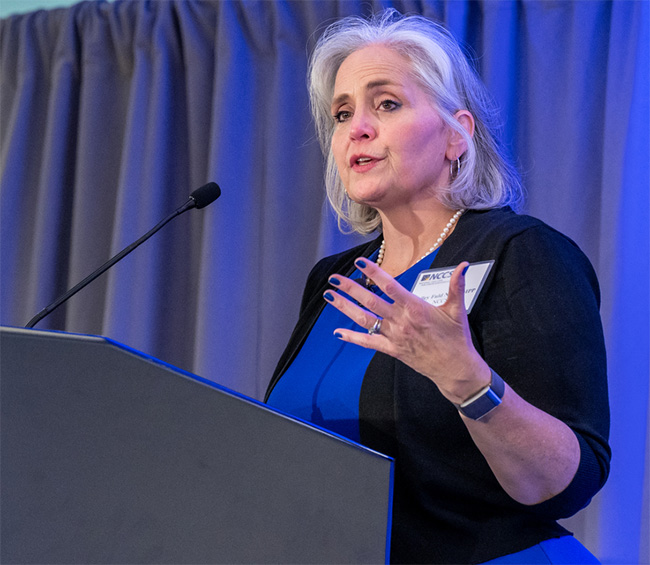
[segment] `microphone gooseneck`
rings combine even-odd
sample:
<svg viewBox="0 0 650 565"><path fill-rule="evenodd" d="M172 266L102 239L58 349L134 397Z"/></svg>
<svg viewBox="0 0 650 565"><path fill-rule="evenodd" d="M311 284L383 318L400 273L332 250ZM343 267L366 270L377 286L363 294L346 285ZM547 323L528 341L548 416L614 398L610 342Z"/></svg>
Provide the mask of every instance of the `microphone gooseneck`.
<svg viewBox="0 0 650 565"><path fill-rule="evenodd" d="M208 205L218 198L221 194L221 190L216 183L211 182L204 185L192 192L187 202L161 221L153 228L143 236L110 259L96 270L45 308L35 316L26 324L25 328L32 328L41 320L94 280L144 242L152 236L174 218L187 211L193 208L201 209Z"/></svg>

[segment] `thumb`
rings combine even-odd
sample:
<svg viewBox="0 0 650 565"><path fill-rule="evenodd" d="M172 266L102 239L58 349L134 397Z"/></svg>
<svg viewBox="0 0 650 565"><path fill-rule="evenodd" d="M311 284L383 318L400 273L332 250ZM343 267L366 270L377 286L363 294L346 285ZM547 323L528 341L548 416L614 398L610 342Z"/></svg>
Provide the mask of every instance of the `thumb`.
<svg viewBox="0 0 650 565"><path fill-rule="evenodd" d="M454 309L455 313L462 314L466 314L465 301L465 276L466 272L469 267L469 263L465 261L456 267L450 279L449 292L445 305Z"/></svg>

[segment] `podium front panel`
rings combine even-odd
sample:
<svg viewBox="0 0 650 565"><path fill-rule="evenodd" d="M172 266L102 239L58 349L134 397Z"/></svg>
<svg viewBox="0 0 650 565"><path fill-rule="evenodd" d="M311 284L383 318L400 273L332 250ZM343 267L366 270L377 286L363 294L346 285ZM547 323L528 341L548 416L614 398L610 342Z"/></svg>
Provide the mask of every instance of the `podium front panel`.
<svg viewBox="0 0 650 565"><path fill-rule="evenodd" d="M281 414L257 402L162 363L105 338L2 327L0 334L1 441L0 446L1 511L1 563L379 563L387 561L393 464L390 458Z"/></svg>

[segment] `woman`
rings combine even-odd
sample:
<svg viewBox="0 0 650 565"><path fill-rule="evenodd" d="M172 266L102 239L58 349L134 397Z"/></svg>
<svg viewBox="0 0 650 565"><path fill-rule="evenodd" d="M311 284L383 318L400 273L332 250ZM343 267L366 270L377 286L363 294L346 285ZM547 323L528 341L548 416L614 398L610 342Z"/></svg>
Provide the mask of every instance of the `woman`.
<svg viewBox="0 0 650 565"><path fill-rule="evenodd" d="M310 84L312 107L327 160L328 197L341 220L360 233L382 232L376 240L318 262L308 278L299 321L268 388L267 403L396 458L391 560L396 563L597 562L556 520L578 512L604 484L609 470L608 409L604 346L600 320L598 283L590 263L573 242L536 219L514 213L521 191L516 175L502 157L489 118L493 114L483 88L453 38L439 26L423 18L388 11L368 21L352 18L335 23L320 39L311 61ZM436 306L410 292L420 272L438 268L449 277L448 298ZM470 311L465 304L465 277L469 264L494 261Z"/></svg>

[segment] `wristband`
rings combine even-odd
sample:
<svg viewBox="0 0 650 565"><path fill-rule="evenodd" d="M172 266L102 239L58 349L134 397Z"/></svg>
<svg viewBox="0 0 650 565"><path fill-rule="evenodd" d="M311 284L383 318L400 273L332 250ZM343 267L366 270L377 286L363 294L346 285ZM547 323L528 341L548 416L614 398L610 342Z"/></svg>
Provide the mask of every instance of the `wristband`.
<svg viewBox="0 0 650 565"><path fill-rule="evenodd" d="M476 394L458 406L458 410L465 416L474 420L479 420L499 405L502 401L505 391L505 383L496 372L491 369L491 383Z"/></svg>

